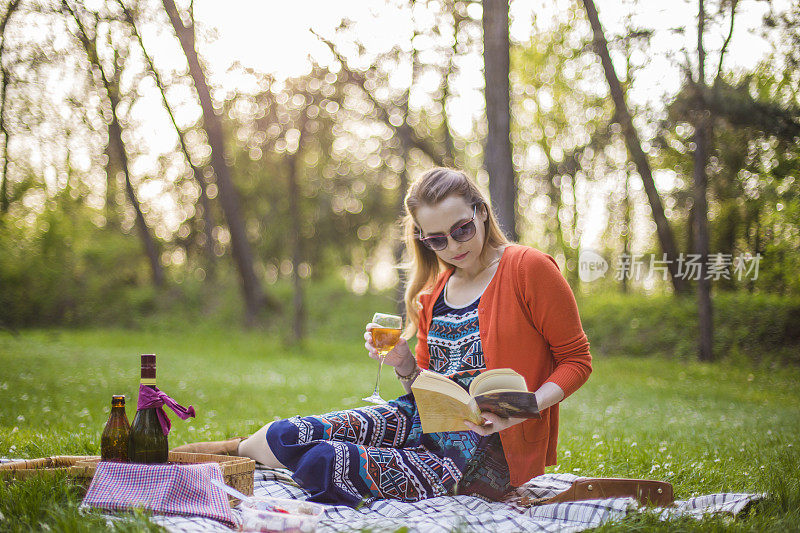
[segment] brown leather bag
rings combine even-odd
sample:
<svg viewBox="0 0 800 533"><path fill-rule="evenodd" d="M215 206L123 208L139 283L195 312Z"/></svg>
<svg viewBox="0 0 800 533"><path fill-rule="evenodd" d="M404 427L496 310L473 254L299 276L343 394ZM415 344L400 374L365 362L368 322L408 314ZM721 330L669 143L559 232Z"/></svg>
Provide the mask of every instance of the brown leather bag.
<svg viewBox="0 0 800 533"><path fill-rule="evenodd" d="M567 490L551 498L531 499L523 498L522 505L540 505L572 501L600 499L619 497L634 497L641 505L653 505L661 507L671 506L674 502L673 488L671 484L667 482L652 480L616 478L588 478L575 481Z"/></svg>

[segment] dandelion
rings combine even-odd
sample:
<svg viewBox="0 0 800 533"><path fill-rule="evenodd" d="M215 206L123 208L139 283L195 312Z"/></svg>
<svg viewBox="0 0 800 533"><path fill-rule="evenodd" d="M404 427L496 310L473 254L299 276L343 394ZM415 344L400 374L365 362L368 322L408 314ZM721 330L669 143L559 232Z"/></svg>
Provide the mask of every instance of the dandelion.
<svg viewBox="0 0 800 533"><path fill-rule="evenodd" d="M20 422L24 422L25 420L25 419L24 415L20 415L15 419Z"/></svg>

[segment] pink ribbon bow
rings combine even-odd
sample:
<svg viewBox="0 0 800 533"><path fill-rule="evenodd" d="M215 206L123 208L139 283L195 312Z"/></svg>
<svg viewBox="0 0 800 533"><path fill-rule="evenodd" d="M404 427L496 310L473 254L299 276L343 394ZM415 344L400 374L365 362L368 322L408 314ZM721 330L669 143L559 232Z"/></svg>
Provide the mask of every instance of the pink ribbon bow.
<svg viewBox="0 0 800 533"><path fill-rule="evenodd" d="M151 387L146 385L140 384L137 406L138 410L150 408L155 408L160 424L165 435L169 433L171 426L170 420L167 416L162 407L165 404L177 414L181 419L185 420L190 417L195 417L195 410L191 405L187 408L180 405L165 393L161 391L156 387Z"/></svg>

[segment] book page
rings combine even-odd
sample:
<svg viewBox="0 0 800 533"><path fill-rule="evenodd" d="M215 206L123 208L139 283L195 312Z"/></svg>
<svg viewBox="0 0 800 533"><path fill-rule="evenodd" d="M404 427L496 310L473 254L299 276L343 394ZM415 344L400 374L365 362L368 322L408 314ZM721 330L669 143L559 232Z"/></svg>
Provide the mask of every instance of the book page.
<svg viewBox="0 0 800 533"><path fill-rule="evenodd" d="M423 370L421 374L415 379L411 387L416 397L417 390L423 390L434 391L451 397L463 404L468 404L471 399L470 395L460 386L450 379L432 371Z"/></svg>
<svg viewBox="0 0 800 533"><path fill-rule="evenodd" d="M465 418L477 424L482 420L471 406L475 403L470 400L467 405L450 396L434 391L423 389L418 389L413 392L418 407L423 433L450 431L469 431L464 422Z"/></svg>
<svg viewBox="0 0 800 533"><path fill-rule="evenodd" d="M474 397L492 391L528 391L524 377L510 368L492 369L486 371L474 378L470 386L470 395Z"/></svg>

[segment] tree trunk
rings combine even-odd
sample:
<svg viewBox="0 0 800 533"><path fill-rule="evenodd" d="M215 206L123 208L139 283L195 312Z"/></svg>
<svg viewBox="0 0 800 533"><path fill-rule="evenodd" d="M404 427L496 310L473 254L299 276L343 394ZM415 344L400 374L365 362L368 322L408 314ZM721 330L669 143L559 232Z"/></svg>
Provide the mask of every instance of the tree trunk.
<svg viewBox="0 0 800 533"><path fill-rule="evenodd" d="M298 178L298 161L302 148L304 125L301 125L301 133L297 151L288 157L289 204L291 228L293 277L293 326L294 342L300 342L305 336L304 286L299 272L303 257L302 246L302 237L300 229L302 218L300 211L300 196ZM306 112L301 109L301 113Z"/></svg>
<svg viewBox="0 0 800 533"><path fill-rule="evenodd" d="M695 124L694 180L693 192L694 200L694 213L695 253L700 255L700 274L697 286L699 350L698 356L701 361L713 361L713 333L711 293L711 282L706 276L709 253L709 238L707 192L708 185L707 166L710 150L712 132L710 112L702 99L706 85L705 78L705 52L703 42L706 15L703 0L698 0L698 69L697 92L698 104Z"/></svg>
<svg viewBox="0 0 800 533"><path fill-rule="evenodd" d="M659 195L654 182L648 159L642 148L638 134L634 127L621 84L615 72L597 10L593 0L582 0L594 35L594 50L600 59L615 107L617 118L622 130L627 148L641 178L651 209L662 251L666 254L674 292L678 294L686 294L690 289L686 280L678 276L677 247Z"/></svg>
<svg viewBox="0 0 800 533"><path fill-rule="evenodd" d="M510 138L510 90L509 75L510 63L509 44L508 0L485 0L483 4L483 29L486 114L488 129L486 144L484 165L489 175L489 190L492 204L495 210L502 228L510 239L517 241L516 218L516 183L513 165Z"/></svg>
<svg viewBox="0 0 800 533"><path fill-rule="evenodd" d="M623 238L623 247L622 254L626 257L630 257L631 251L632 229L632 221L633 211L629 193L630 183L630 173L626 171L625 176L624 189L625 193L623 197L623 228L625 231ZM622 293L629 293L628 277L623 275L620 281Z"/></svg>
<svg viewBox="0 0 800 533"><path fill-rule="evenodd" d="M201 169L193 163L185 138L185 134L178 125L171 107L166 97L166 90L162 80L145 46L141 35L138 30L133 15L127 8L122 0L117 1L125 15L127 21L137 39L150 72L154 79L162 97L162 102L169 116L178 137L180 146L185 158L191 169L194 178L200 189L200 201L203 219L203 229L206 239L203 248L205 256L207 275L207 280L211 281L215 278L216 266L216 257L214 251L214 241L212 231L215 226L215 222L211 208L211 202L208 196L206 180Z"/></svg>
<svg viewBox="0 0 800 533"><path fill-rule="evenodd" d="M413 145L411 125L409 123L409 109L410 89L414 86L419 65L417 48L412 45L418 33L415 29L411 41L411 62L412 66L409 86L404 92L400 105L402 112L403 121L397 131L400 140L403 164L402 170L400 174L400 183L396 209L399 216L403 216L405 212L404 198L410 182L408 168L410 161L410 151ZM402 275L396 291L396 306L398 315L405 317L405 303L404 299L405 285ZM395 265L401 265L405 244L401 238L394 246L393 255ZM449 126L445 117L444 125L445 131L449 138ZM447 117L443 98L443 115ZM447 78L445 84L444 94L447 95Z"/></svg>
<svg viewBox="0 0 800 533"><path fill-rule="evenodd" d="M154 284L159 287L163 286L165 281L163 269L160 262L158 246L150 233L134 188L130 178L128 159L122 137L122 131L118 115L119 93L118 79L120 74L118 70L113 80L106 75L98 56L95 37L90 38L83 25L79 16L68 3L64 1L63 6L69 10L77 24L79 31L78 37L82 44L92 67L99 74L110 104L111 112L111 118L108 128L109 142L108 155L116 158L119 170L124 174L126 193L135 213L135 224L150 264Z"/></svg>
<svg viewBox="0 0 800 533"><path fill-rule="evenodd" d="M0 133L3 137L2 156L3 161L2 172L2 183L0 183L0 213L5 214L9 208L8 177L8 147L9 135L5 120L6 116L7 92L10 74L6 68L3 62L5 47L5 30L10 17L17 8L20 0L11 0L0 23L0 72L2 75L2 95L0 95Z"/></svg>
<svg viewBox="0 0 800 533"><path fill-rule="evenodd" d="M135 212L136 225L151 267L153 281L156 286L162 287L165 281L163 269L160 260L158 247L150 232L130 178L128 160L121 134L121 128L117 116L118 97L114 96L109 92L109 98L112 110L112 118L108 128L109 140L116 152L118 162L125 179L126 194Z"/></svg>
<svg viewBox="0 0 800 533"><path fill-rule="evenodd" d="M182 47L201 106L204 126L211 149L211 165L214 171L218 185L220 202L230 230L232 253L240 275L241 288L245 302L246 321L249 326L254 324L258 314L265 305L273 309L278 309L278 303L264 293L253 266L254 259L246 234L245 227L242 217L238 193L233 182L225 156L224 137L221 121L214 111L209 88L195 48L195 36L193 22L188 27L184 25L173 0L161 0Z"/></svg>
<svg viewBox="0 0 800 533"><path fill-rule="evenodd" d="M454 37L452 46L448 51L447 63L443 73L441 104L442 108L442 129L444 137L444 146L445 150L444 161L446 165L452 166L456 166L456 149L454 140L447 111L447 101L450 94L450 77L456 72L456 65L454 60L458 54L458 36L461 26L466 19L458 11L454 2L444 2L443 7L452 15L454 23ZM412 51L416 56L416 50Z"/></svg>
<svg viewBox="0 0 800 533"><path fill-rule="evenodd" d="M406 99L404 104L405 114L403 115L404 121L398 131L400 136L403 162L403 168L400 174L400 183L397 201L397 211L401 216L405 214L405 206L404 204L405 192L408 188L410 180L408 174L408 168L410 160L410 154L411 142L408 121L408 103L407 98L408 92L406 92ZM404 296L405 290L405 284L401 274L396 293L396 298L397 314L404 317L406 312ZM402 261L403 252L405 248L405 244L401 238L394 246L393 255L395 265L400 265Z"/></svg>
<svg viewBox="0 0 800 533"><path fill-rule="evenodd" d="M104 149L104 154L106 158L105 166L106 178L105 200L104 213L106 226L116 228L120 228L120 215L116 203L117 181L117 174L120 170L118 158L111 142L108 142Z"/></svg>

